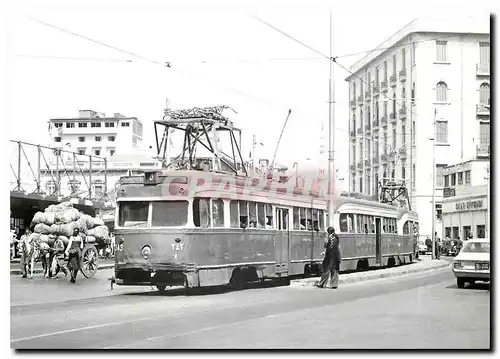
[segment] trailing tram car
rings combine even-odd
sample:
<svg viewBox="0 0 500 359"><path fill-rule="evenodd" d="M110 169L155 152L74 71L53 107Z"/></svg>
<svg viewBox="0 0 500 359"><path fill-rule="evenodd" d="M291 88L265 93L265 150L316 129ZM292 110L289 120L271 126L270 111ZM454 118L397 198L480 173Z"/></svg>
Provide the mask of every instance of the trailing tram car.
<svg viewBox="0 0 500 359"><path fill-rule="evenodd" d="M182 285L187 288L226 285L240 289L246 282L277 278L317 275L321 274L327 223L327 199L314 190L305 191L287 183L279 183L268 180L192 170L165 170L120 179L117 189L117 206L115 220L115 275L111 282L120 285L155 285L161 292L168 286ZM339 196L335 198L334 226L339 237L342 256L341 271L361 269L376 266L396 265L414 260L414 238L409 229L419 220L416 214L387 204Z"/></svg>

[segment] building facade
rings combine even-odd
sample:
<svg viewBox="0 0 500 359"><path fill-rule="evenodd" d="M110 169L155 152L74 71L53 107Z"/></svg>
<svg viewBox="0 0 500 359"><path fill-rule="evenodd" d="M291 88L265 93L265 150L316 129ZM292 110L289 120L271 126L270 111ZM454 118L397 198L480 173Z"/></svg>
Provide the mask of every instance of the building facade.
<svg viewBox="0 0 500 359"><path fill-rule="evenodd" d="M444 183L444 196L442 204L442 215L443 227L442 238L448 237L452 239L460 238L464 239L470 236L477 238L485 238L488 236L489 214L488 210L489 204L488 186L489 184L489 161L479 160L473 160L446 167L443 171Z"/></svg>
<svg viewBox="0 0 500 359"><path fill-rule="evenodd" d="M142 122L135 117L127 117L117 112L111 117L104 116L105 114L90 110L80 110L78 118L58 118L49 120L49 133L51 140L50 147L62 150L54 155L48 168L43 175L43 188L46 194L83 197L106 201L112 206L114 202L114 187L121 176L140 174L148 170L158 168L160 163L143 152L142 144L143 128Z"/></svg>
<svg viewBox="0 0 500 359"><path fill-rule="evenodd" d="M433 156L435 159L435 192L436 214L442 210L442 203L444 182L443 171L447 165L477 158L489 159L490 129L489 125L490 77L490 33L489 17L480 19L467 18L462 21L416 19L395 34L351 67L352 75L345 80L349 82L350 113L349 124L350 141L349 156L349 190L379 196L379 179L386 177L405 180L413 209L419 213L421 236L431 235L432 221ZM436 232L442 233L442 221L439 216L436 223Z"/></svg>
<svg viewBox="0 0 500 359"><path fill-rule="evenodd" d="M106 117L105 114L90 110L80 110L78 118L62 118L49 120L49 129L51 140L50 147L63 149L83 155L92 155L104 157L112 157L117 151L121 153L130 153L140 146L142 140L143 126L141 121L134 117L127 117L119 113L115 113L113 117Z"/></svg>

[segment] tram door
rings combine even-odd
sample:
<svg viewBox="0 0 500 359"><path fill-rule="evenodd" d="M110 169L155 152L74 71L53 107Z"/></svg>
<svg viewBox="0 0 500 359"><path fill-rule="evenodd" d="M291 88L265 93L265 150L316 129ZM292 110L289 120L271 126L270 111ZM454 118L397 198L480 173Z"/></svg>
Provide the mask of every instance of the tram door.
<svg viewBox="0 0 500 359"><path fill-rule="evenodd" d="M275 244L276 262L276 274L284 274L288 273L288 268L290 245L290 239L289 216L289 209L285 208L276 208L276 226L277 232Z"/></svg>
<svg viewBox="0 0 500 359"><path fill-rule="evenodd" d="M381 233L381 218L375 218L375 223L376 243L376 263L380 266L382 262Z"/></svg>

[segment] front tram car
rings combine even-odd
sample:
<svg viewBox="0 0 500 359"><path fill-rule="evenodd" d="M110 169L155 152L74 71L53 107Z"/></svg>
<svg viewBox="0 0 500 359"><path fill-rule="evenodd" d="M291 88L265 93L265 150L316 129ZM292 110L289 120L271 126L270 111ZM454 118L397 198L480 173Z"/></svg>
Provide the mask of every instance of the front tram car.
<svg viewBox="0 0 500 359"><path fill-rule="evenodd" d="M167 286L180 285L187 287L199 287L229 284L238 288L250 281L301 275L319 272L326 235L326 201L313 193L306 193L269 180L187 170L150 173L143 176L121 178L117 191L115 275L114 282L119 285L154 285L161 291Z"/></svg>

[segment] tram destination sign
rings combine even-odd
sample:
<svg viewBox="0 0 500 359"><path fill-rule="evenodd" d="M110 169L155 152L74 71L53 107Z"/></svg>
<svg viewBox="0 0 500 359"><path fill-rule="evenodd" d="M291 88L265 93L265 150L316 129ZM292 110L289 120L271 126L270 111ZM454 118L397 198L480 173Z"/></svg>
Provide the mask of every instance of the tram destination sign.
<svg viewBox="0 0 500 359"><path fill-rule="evenodd" d="M455 208L458 211L469 210L474 209L478 209L483 208L483 200L474 200L470 201L465 201L456 203Z"/></svg>

